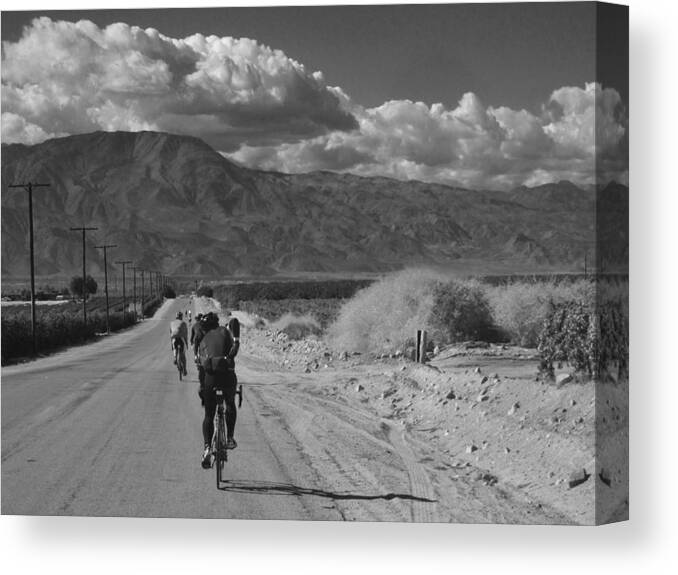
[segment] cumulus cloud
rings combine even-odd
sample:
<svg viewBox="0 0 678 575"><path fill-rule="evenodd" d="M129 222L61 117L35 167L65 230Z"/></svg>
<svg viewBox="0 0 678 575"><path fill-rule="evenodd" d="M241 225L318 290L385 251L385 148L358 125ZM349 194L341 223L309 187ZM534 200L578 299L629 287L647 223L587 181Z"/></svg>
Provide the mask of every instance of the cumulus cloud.
<svg viewBox="0 0 678 575"><path fill-rule="evenodd" d="M592 83L582 87L566 87L555 90L538 114L502 107L486 107L474 93L465 93L455 108L449 109L440 103L429 106L421 102L392 101L371 109L364 109L354 105L350 109L359 122L359 130L342 133L336 132L294 143L260 147L244 146L229 156L246 165L291 172L302 172L320 168L347 171L364 175L377 175L486 188L508 188L523 184L534 185L565 179L584 185L595 183L597 174L627 182L627 120L621 99L615 90Z"/></svg>
<svg viewBox="0 0 678 575"><path fill-rule="evenodd" d="M617 90L594 83L556 88L537 112L485 105L476 94L466 92L455 106L396 100L369 109L362 106L339 87L327 86L321 72L309 72L302 64L254 40L196 34L185 38L170 38L153 29L142 29L121 23L100 28L90 21L70 22L35 19L16 43L3 42L2 91L2 137L5 142L35 143L54 136L98 130L157 130L200 136L226 156L251 167L289 172L331 170L488 188L505 188L568 179L580 184L595 183L596 173L623 181L628 179L628 125L625 107Z"/></svg>
<svg viewBox="0 0 678 575"><path fill-rule="evenodd" d="M46 133L41 127L26 121L22 116L8 112L3 112L1 121L2 129L2 140L6 142L20 143L30 145L36 144L48 139L60 136L65 134Z"/></svg>
<svg viewBox="0 0 678 575"><path fill-rule="evenodd" d="M233 150L243 145L271 145L315 136L331 131L352 129L357 126L355 119L340 104L340 96L326 86L322 73L307 71L303 65L287 57L283 52L260 45L255 40L196 35L181 39L170 38L153 29L143 29L119 23L100 28L90 21L68 22L39 18L26 28L21 39L15 43L3 42L2 105L13 127L3 128L4 141L26 140L29 136L16 135L17 117L33 128L31 137L59 133L78 133L96 130L157 130L183 133L203 137L220 150Z"/></svg>

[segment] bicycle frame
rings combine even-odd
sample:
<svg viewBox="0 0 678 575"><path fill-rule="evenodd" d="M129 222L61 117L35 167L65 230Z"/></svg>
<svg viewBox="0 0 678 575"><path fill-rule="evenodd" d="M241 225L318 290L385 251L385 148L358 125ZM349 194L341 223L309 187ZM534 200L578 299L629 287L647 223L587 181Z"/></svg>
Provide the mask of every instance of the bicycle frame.
<svg viewBox="0 0 678 575"><path fill-rule="evenodd" d="M173 353L176 353L176 364L179 374L179 380L181 381L183 377L184 371L187 367L187 362L185 352L185 346L173 343Z"/></svg>
<svg viewBox="0 0 678 575"><path fill-rule="evenodd" d="M228 452L226 448L226 434L224 392L220 389L215 390L217 406L214 418L214 429L211 446L213 457L213 464L216 468L216 482L218 489L223 479L223 474L224 466L228 458ZM238 409L242 404L242 385L239 385L235 394L239 396Z"/></svg>
<svg viewBox="0 0 678 575"><path fill-rule="evenodd" d="M226 447L225 409L224 403L223 390L217 389L215 391L217 403L217 408L215 413L214 428L212 443L213 462L216 468L216 479L217 487L219 487L222 480L222 476L225 463L228 458L228 453Z"/></svg>

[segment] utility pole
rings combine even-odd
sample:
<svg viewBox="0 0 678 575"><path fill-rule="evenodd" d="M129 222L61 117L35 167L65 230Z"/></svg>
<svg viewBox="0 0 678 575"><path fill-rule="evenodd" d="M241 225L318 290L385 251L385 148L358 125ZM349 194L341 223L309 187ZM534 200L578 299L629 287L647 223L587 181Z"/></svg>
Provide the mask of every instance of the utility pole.
<svg viewBox="0 0 678 575"><path fill-rule="evenodd" d="M141 315L142 321L144 318L144 274L145 270L141 269Z"/></svg>
<svg viewBox="0 0 678 575"><path fill-rule="evenodd" d="M122 279L123 301L123 325L125 322L127 311L126 303L125 270L125 266L134 262L127 260L122 260L114 262L122 265Z"/></svg>
<svg viewBox="0 0 678 575"><path fill-rule="evenodd" d="M107 250L118 246L114 244L106 244L108 245L95 246L95 248L104 250L104 257L105 287L106 309L106 322L107 334L110 334L109 304L108 280L107 271Z"/></svg>
<svg viewBox="0 0 678 575"><path fill-rule="evenodd" d="M28 193L29 219L29 241L30 263L30 276L31 298L31 322L32 344L32 352L34 356L37 352L36 333L36 312L35 289L34 254L33 210L32 194L33 188L42 187L49 187L51 184L39 183L33 183L29 182L25 184L11 184L7 188L24 188Z"/></svg>
<svg viewBox="0 0 678 575"><path fill-rule="evenodd" d="M138 269L138 267L134 266L132 266L133 272L133 287L134 317L135 323L137 320L137 302L136 281L136 273Z"/></svg>
<svg viewBox="0 0 678 575"><path fill-rule="evenodd" d="M86 305L87 300L86 293L87 295L86 276L86 231L93 231L99 229L96 227L71 227L70 231L82 231L83 259L83 320L85 327L86 325L87 318Z"/></svg>

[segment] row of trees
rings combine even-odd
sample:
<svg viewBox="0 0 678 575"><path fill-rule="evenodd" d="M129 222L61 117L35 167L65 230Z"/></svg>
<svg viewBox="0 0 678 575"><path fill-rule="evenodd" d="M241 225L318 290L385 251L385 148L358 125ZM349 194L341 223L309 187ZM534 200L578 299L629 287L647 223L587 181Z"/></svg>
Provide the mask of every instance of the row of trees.
<svg viewBox="0 0 678 575"><path fill-rule="evenodd" d="M65 287L58 288L48 285L43 286L37 290L35 296L37 301L53 300L58 298L59 296L66 297L70 295L82 297L83 291L83 278L80 276L75 276L70 280L69 287ZM28 288L23 288L17 292L7 293L3 293L3 297L11 300L20 301L31 301L31 292ZM97 293L98 289L98 284L93 277L88 275L85 282L87 295L93 295Z"/></svg>
<svg viewBox="0 0 678 575"><path fill-rule="evenodd" d="M60 289L54 288L50 286L46 286L36 292L36 300L41 300L56 299L57 296L68 296L70 295L82 297L83 291L83 280L82 276L74 276L70 281L68 288L64 287ZM98 282L91 276L87 274L85 282L85 293L87 296L96 294L98 290ZM22 301L29 301L31 296L30 290L24 288L17 293L10 295L10 299L16 299ZM166 297L175 297L175 292L169 285L164 287L163 294Z"/></svg>

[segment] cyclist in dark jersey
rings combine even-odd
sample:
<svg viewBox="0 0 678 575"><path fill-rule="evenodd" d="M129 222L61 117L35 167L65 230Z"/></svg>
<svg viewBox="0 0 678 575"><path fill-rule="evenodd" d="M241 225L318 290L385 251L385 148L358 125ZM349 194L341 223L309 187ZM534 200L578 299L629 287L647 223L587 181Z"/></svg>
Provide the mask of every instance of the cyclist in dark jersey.
<svg viewBox="0 0 678 575"><path fill-rule="evenodd" d="M204 417L202 426L204 443L202 466L209 469L211 462L211 442L214 429L213 423L217 404L215 391L216 387L222 390L226 406L227 449L233 449L238 446L234 436L237 414L235 399L237 384L234 359L239 349L239 333L233 334L228 328L218 325L218 315L209 312L203 319L206 326L206 331L199 344L199 353L201 358L210 357L213 366L218 363L214 370L210 369L204 371L204 382L201 386L200 395L204 405Z"/></svg>
<svg viewBox="0 0 678 575"><path fill-rule="evenodd" d="M200 386L201 390L204 383L204 371L198 360L198 347L204 335L208 330L207 321L203 321L205 316L201 313L196 315L195 322L191 328L190 343L193 350L195 362L198 370Z"/></svg>

